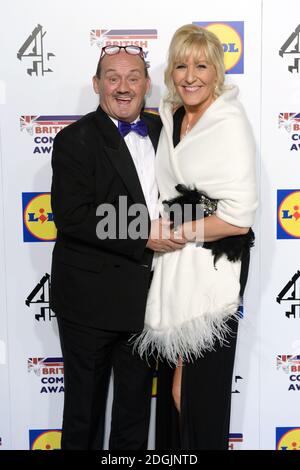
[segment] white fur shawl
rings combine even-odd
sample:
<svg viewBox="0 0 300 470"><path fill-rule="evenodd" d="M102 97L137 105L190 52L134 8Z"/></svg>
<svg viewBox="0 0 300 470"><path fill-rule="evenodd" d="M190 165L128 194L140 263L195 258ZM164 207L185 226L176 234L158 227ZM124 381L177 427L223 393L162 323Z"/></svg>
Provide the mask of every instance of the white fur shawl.
<svg viewBox="0 0 300 470"><path fill-rule="evenodd" d="M163 127L156 158L156 172L161 201L178 196L175 186L179 183L195 187L206 194L211 198L219 200L216 215L228 223L242 227L252 226L257 205L255 174L255 146L249 122L241 105L236 98L238 92L237 87L231 87L215 100L188 134L173 148L173 118L171 104L161 101L160 111ZM239 305L240 275L240 261L231 262L223 255L218 261L214 270L212 251L189 242L183 250L158 255L147 304L144 332L135 342L141 355L155 351L172 363L176 363L179 357L186 361L192 356L201 356L204 350L211 349L216 338L222 340L227 330L225 323L229 316L235 316Z"/></svg>

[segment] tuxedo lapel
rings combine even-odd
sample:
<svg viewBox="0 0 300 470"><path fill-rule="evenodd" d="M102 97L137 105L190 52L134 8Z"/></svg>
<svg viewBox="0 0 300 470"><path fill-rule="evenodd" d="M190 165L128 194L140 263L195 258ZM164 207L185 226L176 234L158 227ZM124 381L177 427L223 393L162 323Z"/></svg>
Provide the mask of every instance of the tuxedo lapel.
<svg viewBox="0 0 300 470"><path fill-rule="evenodd" d="M104 149L105 152L114 167L122 179L135 203L141 203L146 205L146 203L139 179L132 157L124 140L121 136L116 126L103 110L99 106L95 115L98 128L100 128L105 144Z"/></svg>
<svg viewBox="0 0 300 470"><path fill-rule="evenodd" d="M142 112L141 114L141 118L147 123L148 130L149 132L149 136L155 151L156 152L158 144L161 129L161 125L159 125L157 120L146 112Z"/></svg>

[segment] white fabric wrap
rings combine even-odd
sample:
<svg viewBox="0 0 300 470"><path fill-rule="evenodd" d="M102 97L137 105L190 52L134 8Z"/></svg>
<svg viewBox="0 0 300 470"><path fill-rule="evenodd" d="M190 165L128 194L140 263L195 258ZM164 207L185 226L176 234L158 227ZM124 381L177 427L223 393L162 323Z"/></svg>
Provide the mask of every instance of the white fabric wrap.
<svg viewBox="0 0 300 470"><path fill-rule="evenodd" d="M238 91L237 87L232 86L213 102L193 128L174 149L173 142L173 115L171 105L162 100L160 110L163 128L159 143L156 160L156 173L161 201L169 199L178 195L175 186L179 183L195 187L212 198L219 200L216 215L221 219L231 224L241 227L252 227L257 203L255 173L255 145L249 122L241 105L236 98ZM141 355L152 353L157 350L158 354L175 364L180 356L184 360L201 356L204 350L211 349L217 337L221 342L229 328L225 323L229 316L238 317L241 261L230 262L224 254L218 261L215 270L211 251L193 243L188 243L184 249L168 253L158 255L147 303L144 331L135 343Z"/></svg>

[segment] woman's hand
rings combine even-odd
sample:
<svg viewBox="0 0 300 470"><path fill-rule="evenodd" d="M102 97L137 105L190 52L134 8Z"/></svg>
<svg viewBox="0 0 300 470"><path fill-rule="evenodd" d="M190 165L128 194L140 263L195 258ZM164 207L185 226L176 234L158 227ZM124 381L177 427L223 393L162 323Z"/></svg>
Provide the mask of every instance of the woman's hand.
<svg viewBox="0 0 300 470"><path fill-rule="evenodd" d="M150 249L157 252L169 252L184 248L187 241L183 236L179 236L175 234L171 227L171 222L164 218L159 218L151 222L151 228L150 232L149 239L146 246Z"/></svg>
<svg viewBox="0 0 300 470"><path fill-rule="evenodd" d="M194 221L186 222L175 229L174 232L175 240L178 236L178 240L179 239L183 238L189 242L197 241L199 236L200 236L200 232L197 237L197 231L201 232L202 229L202 236L203 234L203 224L204 223L200 224L200 220L196 221Z"/></svg>

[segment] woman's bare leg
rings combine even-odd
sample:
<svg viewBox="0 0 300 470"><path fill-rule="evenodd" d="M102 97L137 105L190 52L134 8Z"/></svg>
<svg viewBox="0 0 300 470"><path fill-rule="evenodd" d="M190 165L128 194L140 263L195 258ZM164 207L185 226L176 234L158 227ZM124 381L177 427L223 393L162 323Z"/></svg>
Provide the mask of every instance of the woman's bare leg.
<svg viewBox="0 0 300 470"><path fill-rule="evenodd" d="M175 406L178 412L180 413L181 396L181 392L182 372L182 361L180 358L179 360L175 370L173 378L172 395L174 400Z"/></svg>

